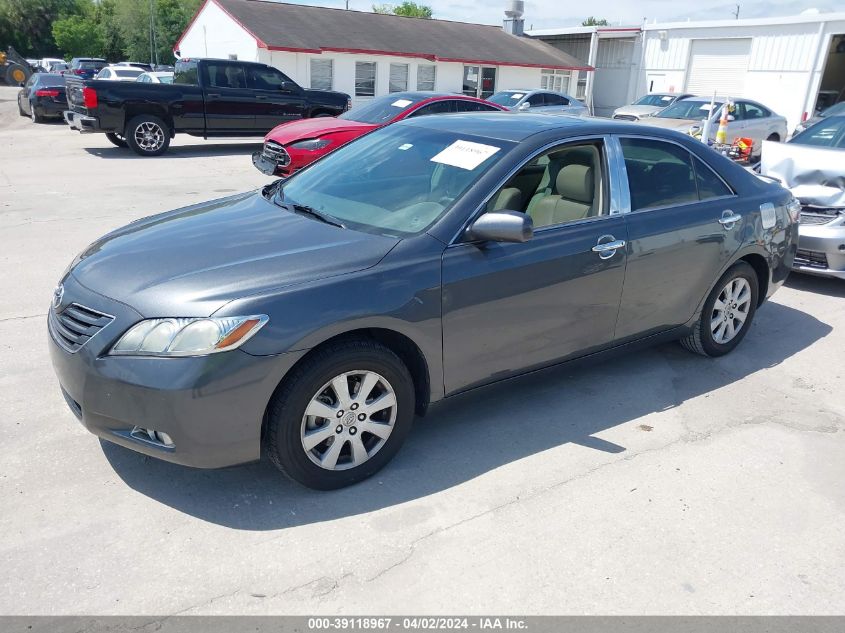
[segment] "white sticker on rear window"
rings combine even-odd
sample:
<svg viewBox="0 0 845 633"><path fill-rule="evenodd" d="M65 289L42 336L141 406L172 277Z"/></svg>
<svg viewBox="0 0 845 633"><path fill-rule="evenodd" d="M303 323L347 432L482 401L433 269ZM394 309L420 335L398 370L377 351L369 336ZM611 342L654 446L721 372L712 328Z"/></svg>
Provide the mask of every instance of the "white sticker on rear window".
<svg viewBox="0 0 845 633"><path fill-rule="evenodd" d="M760 205L762 227L765 229L769 229L775 226L776 222L776 217L775 206L771 203L765 203Z"/></svg>
<svg viewBox="0 0 845 633"><path fill-rule="evenodd" d="M488 158L500 150L502 148L463 140L458 140L430 159L431 161L457 167L468 170L473 170Z"/></svg>
<svg viewBox="0 0 845 633"><path fill-rule="evenodd" d="M517 100L522 98L525 95L522 93L515 93L511 95L511 99Z"/></svg>
<svg viewBox="0 0 845 633"><path fill-rule="evenodd" d="M407 143L402 145L401 145L397 148L400 150L407 150L414 146L412 145L414 144Z"/></svg>
<svg viewBox="0 0 845 633"><path fill-rule="evenodd" d="M406 107L412 103L412 101L410 100L404 99L400 99L390 104L395 107L402 108Z"/></svg>

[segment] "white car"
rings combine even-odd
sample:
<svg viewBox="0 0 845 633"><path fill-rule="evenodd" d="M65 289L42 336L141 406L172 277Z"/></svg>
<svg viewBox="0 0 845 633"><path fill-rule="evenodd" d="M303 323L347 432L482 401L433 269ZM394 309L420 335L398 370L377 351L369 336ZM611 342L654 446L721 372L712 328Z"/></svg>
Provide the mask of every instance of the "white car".
<svg viewBox="0 0 845 633"><path fill-rule="evenodd" d="M50 72L53 66L57 64L66 64L65 59L55 58L42 58L38 63L38 67L45 72Z"/></svg>
<svg viewBox="0 0 845 633"><path fill-rule="evenodd" d="M100 70L98 74L93 78L99 80L107 80L129 82L134 82L142 74L144 74L144 70L140 68L125 66L107 66Z"/></svg>
<svg viewBox="0 0 845 633"><path fill-rule="evenodd" d="M173 84L174 72L145 72L137 77L136 81L142 83Z"/></svg>

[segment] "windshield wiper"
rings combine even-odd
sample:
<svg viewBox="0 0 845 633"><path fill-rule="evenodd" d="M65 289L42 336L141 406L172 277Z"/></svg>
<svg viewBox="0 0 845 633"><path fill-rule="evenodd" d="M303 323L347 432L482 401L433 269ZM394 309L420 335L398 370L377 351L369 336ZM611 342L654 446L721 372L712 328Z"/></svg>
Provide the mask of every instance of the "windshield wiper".
<svg viewBox="0 0 845 633"><path fill-rule="evenodd" d="M339 228L346 229L347 227L338 219L328 214L322 212L309 206L293 203L288 203L277 199L276 204L282 207L297 213L313 217L325 223Z"/></svg>

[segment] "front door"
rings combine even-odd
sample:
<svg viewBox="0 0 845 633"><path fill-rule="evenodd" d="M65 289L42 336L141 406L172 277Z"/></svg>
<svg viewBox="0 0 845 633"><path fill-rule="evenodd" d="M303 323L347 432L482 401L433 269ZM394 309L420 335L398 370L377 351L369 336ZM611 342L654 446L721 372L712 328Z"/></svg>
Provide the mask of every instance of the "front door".
<svg viewBox="0 0 845 633"><path fill-rule="evenodd" d="M525 243L455 243L445 250L442 263L442 311L445 384L447 393L490 382L605 347L613 341L625 268L625 221L623 215L609 212L615 207L609 198L608 168L602 139L561 144L528 162L510 181L491 197L484 211L509 210L527 213L534 221L535 235Z"/></svg>
<svg viewBox="0 0 845 633"><path fill-rule="evenodd" d="M668 329L686 323L741 243L742 222L735 194L711 168L680 145L669 141L623 136L620 142L626 168L632 212L626 215L629 250L625 284L616 331L617 342Z"/></svg>
<svg viewBox="0 0 845 633"><path fill-rule="evenodd" d="M246 71L244 65L220 60L204 64L206 76L204 77L205 95L206 127L210 134L233 134L237 133L252 134L254 130L256 100L252 90L248 88Z"/></svg>
<svg viewBox="0 0 845 633"><path fill-rule="evenodd" d="M463 95L485 99L493 95L495 91L496 79L496 67L471 66L464 66L463 81Z"/></svg>
<svg viewBox="0 0 845 633"><path fill-rule="evenodd" d="M256 130L265 133L281 123L302 118L305 113L306 100L302 89L285 75L276 69L269 67L254 67L249 70L250 87L254 90L256 100L255 109L255 124Z"/></svg>

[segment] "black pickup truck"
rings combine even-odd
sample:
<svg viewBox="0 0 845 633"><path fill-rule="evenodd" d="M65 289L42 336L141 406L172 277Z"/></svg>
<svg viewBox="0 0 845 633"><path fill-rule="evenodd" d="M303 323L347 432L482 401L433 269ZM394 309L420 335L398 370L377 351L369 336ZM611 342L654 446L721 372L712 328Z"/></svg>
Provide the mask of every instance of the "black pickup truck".
<svg viewBox="0 0 845 633"><path fill-rule="evenodd" d="M155 156L164 154L176 132L205 138L232 136L263 136L278 124L295 119L339 115L352 105L349 95L336 92L303 89L275 67L253 62L210 59L182 59L177 62L173 84L161 84L79 79L67 76L67 98L69 109L63 115L71 128L84 132L104 132L112 143L121 147L129 147L141 156Z"/></svg>

